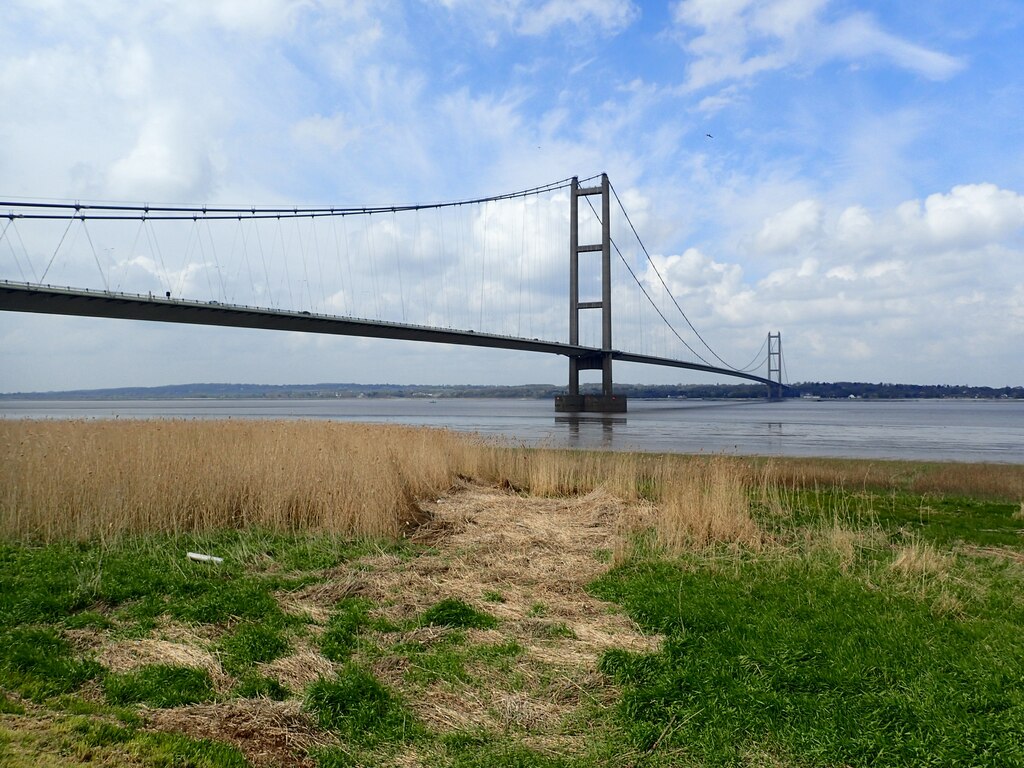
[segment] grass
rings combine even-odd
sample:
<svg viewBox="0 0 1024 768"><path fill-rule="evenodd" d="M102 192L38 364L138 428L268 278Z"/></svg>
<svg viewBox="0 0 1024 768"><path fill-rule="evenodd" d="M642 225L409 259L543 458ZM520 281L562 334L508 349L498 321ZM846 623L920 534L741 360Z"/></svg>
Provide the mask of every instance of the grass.
<svg viewBox="0 0 1024 768"><path fill-rule="evenodd" d="M154 707L174 707L213 700L214 688L209 674L206 670L163 664L156 664L142 667L134 671L122 674L110 673L105 676L103 686L107 700L112 704L119 705L141 703Z"/></svg>
<svg viewBox="0 0 1024 768"><path fill-rule="evenodd" d="M286 654L290 646L281 629L271 622L267 623L246 622L238 625L221 640L221 662L226 670L233 674L244 673L255 664L270 662Z"/></svg>
<svg viewBox="0 0 1024 768"><path fill-rule="evenodd" d="M291 691L277 680L267 676L251 673L247 673L240 678L232 693L242 698L254 698L261 697L276 701L284 701L292 695Z"/></svg>
<svg viewBox="0 0 1024 768"><path fill-rule="evenodd" d="M305 707L312 713L323 728L336 731L346 738L359 744L371 744L382 741L404 741L415 737L422 732L422 728L393 692L383 685L369 672L352 663L345 665L333 679L320 679L311 686L306 694Z"/></svg>
<svg viewBox="0 0 1024 768"><path fill-rule="evenodd" d="M0 721L0 763L11 768L62 767L109 766L126 765L165 768L180 766L191 768L246 768L249 764L239 750L227 744L209 739L196 739L180 734L149 732L140 729L134 724L126 724L102 718L96 719L68 715L46 731L35 728L8 728L6 723Z"/></svg>
<svg viewBox="0 0 1024 768"><path fill-rule="evenodd" d="M26 536L46 541L97 537L108 539L134 532L186 533L212 530L258 527L277 532L330 531L346 535L397 536L415 513L412 499L446 489L466 443L450 434L403 427L373 427L327 423L158 421L148 422L0 422L0 444L5 459L0 463L0 486L6 490L0 502L0 536Z"/></svg>
<svg viewBox="0 0 1024 768"><path fill-rule="evenodd" d="M613 571L594 586L599 594L624 604L641 626L667 635L663 650L653 654L605 653L600 668L626 688L617 713L631 741L640 749L683 747L698 765L734 765L766 745L816 765L1024 765L1024 651L1017 640L1024 620L1024 600L973 600L964 617L936 615L932 603L897 589L879 589L880 565L854 576L796 558L774 561L752 560L726 570L694 568L693 564L639 561ZM1020 590L1019 572L1006 583L992 577L991 585Z"/></svg>
<svg viewBox="0 0 1024 768"><path fill-rule="evenodd" d="M489 614L478 610L460 599L454 598L445 598L429 608L420 616L419 623L423 626L438 626L456 628L490 629L498 625L497 619Z"/></svg>
<svg viewBox="0 0 1024 768"><path fill-rule="evenodd" d="M101 667L93 661L76 657L70 645L58 631L49 627L17 626L0 634L0 685L28 699L38 701L77 690L85 683L98 675Z"/></svg>
<svg viewBox="0 0 1024 768"><path fill-rule="evenodd" d="M1024 765L1024 536L1021 467L625 455L504 448L444 432L327 424L97 423L5 423L0 434L0 765L192 765L213 768L308 761L320 766L414 764L447 766ZM223 557L219 565L190 561L187 551Z"/></svg>
<svg viewBox="0 0 1024 768"><path fill-rule="evenodd" d="M580 495L601 487L624 499L662 501L664 493L678 493L677 478L703 473L707 458L506 448L445 431L386 425L337 424L328 422L104 421L11 421L0 421L0 538L40 541L111 540L134 533L194 534L209 531L256 528L279 534L310 531L334 533L347 537L397 537L420 517L416 501L438 496L461 476L534 495L547 496ZM1019 504L1024 496L1024 473L1012 465L972 465L907 462L786 459L761 460L721 457L715 471L768 479L783 488L802 489L821 487L961 496Z"/></svg>
<svg viewBox="0 0 1024 768"><path fill-rule="evenodd" d="M337 604L326 629L320 639L320 648L324 656L332 661L339 662L347 661L355 650L358 633L370 623L368 602L359 598L346 598Z"/></svg>
<svg viewBox="0 0 1024 768"><path fill-rule="evenodd" d="M516 641L510 641L492 644L474 644L467 641L464 633L456 631L445 634L428 642L413 641L393 645L388 652L408 663L403 679L407 682L420 686L442 683L452 689L458 689L461 684L477 684L488 676L506 674L510 672L509 662L521 656L525 651ZM477 669L476 673L471 673L470 669Z"/></svg>

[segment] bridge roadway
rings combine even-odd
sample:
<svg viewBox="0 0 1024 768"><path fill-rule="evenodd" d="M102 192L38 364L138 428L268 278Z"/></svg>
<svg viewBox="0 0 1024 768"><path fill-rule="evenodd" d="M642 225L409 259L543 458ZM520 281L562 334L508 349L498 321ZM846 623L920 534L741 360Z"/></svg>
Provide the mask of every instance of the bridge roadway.
<svg viewBox="0 0 1024 768"><path fill-rule="evenodd" d="M557 354L580 359L599 360L604 352L598 348L541 340L415 325L297 311L277 310L222 303L105 291L57 287L37 284L0 281L0 310L50 314L290 331L336 335L394 339ZM753 374L708 365L612 350L613 360L694 370L734 377L772 385L769 379Z"/></svg>

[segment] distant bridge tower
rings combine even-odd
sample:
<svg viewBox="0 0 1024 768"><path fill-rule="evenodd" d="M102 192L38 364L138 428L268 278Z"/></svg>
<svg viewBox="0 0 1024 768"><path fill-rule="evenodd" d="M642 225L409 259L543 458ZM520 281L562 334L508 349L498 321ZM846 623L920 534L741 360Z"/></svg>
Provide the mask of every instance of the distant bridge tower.
<svg viewBox="0 0 1024 768"><path fill-rule="evenodd" d="M579 319L581 310L600 309L602 316L602 335L601 352L586 357L570 357L568 394L556 397L555 407L557 412L584 412L621 413L627 410L626 397L613 395L612 385L611 253L610 210L610 187L607 174L602 174L600 185L591 187L580 187L578 177L573 177L571 187L570 230L569 256L570 266L569 327L569 344L579 345ZM600 301L579 301L579 264L580 254L601 253L601 281L602 289ZM579 244L579 198L601 195L601 243ZM602 394L593 396L580 394L579 370L602 370Z"/></svg>
<svg viewBox="0 0 1024 768"><path fill-rule="evenodd" d="M768 384L768 397L769 401L781 400L783 388L782 377L782 355L781 332L768 333L768 379L772 382Z"/></svg>

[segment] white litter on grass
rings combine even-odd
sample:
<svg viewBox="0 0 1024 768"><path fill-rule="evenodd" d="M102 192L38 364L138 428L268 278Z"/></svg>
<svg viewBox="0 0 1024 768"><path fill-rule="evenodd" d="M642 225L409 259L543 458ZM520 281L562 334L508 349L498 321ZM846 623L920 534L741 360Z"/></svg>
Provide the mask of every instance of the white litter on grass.
<svg viewBox="0 0 1024 768"><path fill-rule="evenodd" d="M192 552L188 552L187 557L191 560L198 562L203 562L217 564L223 563L223 558L201 553Z"/></svg>

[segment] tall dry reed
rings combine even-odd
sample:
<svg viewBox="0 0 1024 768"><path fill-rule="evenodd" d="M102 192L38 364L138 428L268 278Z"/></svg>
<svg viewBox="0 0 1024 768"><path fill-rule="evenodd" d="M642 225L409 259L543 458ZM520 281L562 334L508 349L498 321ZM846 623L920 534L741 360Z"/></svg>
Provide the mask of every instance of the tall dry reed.
<svg viewBox="0 0 1024 768"><path fill-rule="evenodd" d="M762 538L749 509L752 497L766 518L780 520L791 514L791 488L814 487L913 489L942 483L947 492L1024 497L1021 467L795 459L768 460L517 448L447 431L399 426L300 421L114 421L0 421L0 536L44 539L116 536L124 532L193 531L226 527L260 527L282 531L309 529L352 535L396 536L418 515L417 501L441 493L460 477L536 495L553 496L582 495L601 489L631 503L643 499L659 506L659 536L669 547L700 547L723 541L754 545Z"/></svg>
<svg viewBox="0 0 1024 768"><path fill-rule="evenodd" d="M974 463L806 458L776 458L771 460L777 482L789 488L838 487L852 489L905 491L918 494L931 493L948 494L1015 502L1024 498L1024 467L1018 464L980 464Z"/></svg>
<svg viewBox="0 0 1024 768"><path fill-rule="evenodd" d="M659 542L674 551L701 549L720 543L730 543L758 549L762 542L762 534L751 514L750 493L753 482L750 469L741 462L724 457L713 457L691 462L665 474L662 480L662 493L655 519L655 526Z"/></svg>
<svg viewBox="0 0 1024 768"><path fill-rule="evenodd" d="M54 422L0 421L0 535L43 539L105 537L131 532L188 532L225 527L238 528L260 527L278 531L309 529L353 535L395 536L416 512L415 500L448 489L468 447L465 440L449 432L403 427L284 421L78 421Z"/></svg>

